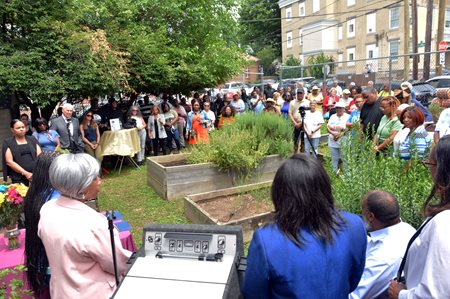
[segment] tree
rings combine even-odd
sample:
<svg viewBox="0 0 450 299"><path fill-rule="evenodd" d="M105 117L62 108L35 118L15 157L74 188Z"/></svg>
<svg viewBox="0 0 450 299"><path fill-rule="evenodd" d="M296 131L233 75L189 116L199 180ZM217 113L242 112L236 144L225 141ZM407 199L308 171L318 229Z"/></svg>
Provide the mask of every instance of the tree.
<svg viewBox="0 0 450 299"><path fill-rule="evenodd" d="M307 71L310 77L311 76L317 78L323 78L323 74L322 70L323 64L325 64L329 62L331 64L327 64L330 66L330 72L333 73L334 69L334 60L333 56L329 56L324 54L324 53L317 54L319 55L309 57L308 60L308 64Z"/></svg>
<svg viewBox="0 0 450 299"><path fill-rule="evenodd" d="M258 52L257 51L256 55L260 60L260 62L263 67L264 71L265 74L270 75L274 75L275 73L274 61L277 56L276 53L276 49L271 46L266 46Z"/></svg>
<svg viewBox="0 0 450 299"><path fill-rule="evenodd" d="M240 42L242 47L245 48L250 47L260 60L269 59L268 54L273 54L270 58L271 62L281 55L281 15L277 0L242 0L240 10L239 8L240 22ZM269 51L268 49L273 49L273 51ZM257 55L264 55L261 57ZM268 70L268 68L263 69Z"/></svg>
<svg viewBox="0 0 450 299"><path fill-rule="evenodd" d="M189 92L194 89L216 86L238 72L243 61L241 52L237 45L237 22L232 13L232 8L236 6L235 0L167 0L162 2L154 0L125 0L119 1L95 0L11 0L2 2L0 6L3 22L0 27L0 97L13 98L13 106L19 98L35 108L51 106L63 96L73 101L82 97L113 94L118 91Z"/></svg>
<svg viewBox="0 0 450 299"><path fill-rule="evenodd" d="M293 67L297 66L296 68L292 68L282 69L281 74L283 79L292 78L298 78L302 76L301 63L301 61L293 56L294 55L288 55L285 62L284 66L291 66Z"/></svg>

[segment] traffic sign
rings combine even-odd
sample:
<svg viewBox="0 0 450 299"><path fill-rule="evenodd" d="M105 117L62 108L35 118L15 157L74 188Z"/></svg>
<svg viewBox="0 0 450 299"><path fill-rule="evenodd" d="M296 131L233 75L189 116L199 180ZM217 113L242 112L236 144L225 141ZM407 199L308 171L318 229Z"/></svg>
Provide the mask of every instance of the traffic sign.
<svg viewBox="0 0 450 299"><path fill-rule="evenodd" d="M439 51L446 51L447 49L447 43L445 41L441 41L439 44Z"/></svg>
<svg viewBox="0 0 450 299"><path fill-rule="evenodd" d="M326 77L330 72L330 66L327 64L323 66L322 68L322 72Z"/></svg>
<svg viewBox="0 0 450 299"><path fill-rule="evenodd" d="M440 65L443 65L444 67L445 63L445 53L440 53L439 60Z"/></svg>

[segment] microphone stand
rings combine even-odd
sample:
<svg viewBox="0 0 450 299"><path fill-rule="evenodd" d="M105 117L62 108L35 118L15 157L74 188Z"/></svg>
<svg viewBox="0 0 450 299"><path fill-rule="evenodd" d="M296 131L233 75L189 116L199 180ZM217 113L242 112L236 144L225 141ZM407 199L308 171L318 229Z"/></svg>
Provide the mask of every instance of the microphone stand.
<svg viewBox="0 0 450 299"><path fill-rule="evenodd" d="M299 108L302 121L301 131L304 132L305 136L306 136L312 150L315 156L315 158L318 158L318 155L314 147L308 134L305 129L304 122L305 117L306 113L306 111ZM309 151L308 154L309 156Z"/></svg>
<svg viewBox="0 0 450 299"><path fill-rule="evenodd" d="M108 222L108 228L110 232L111 245L112 249L113 262L115 277L116 283L116 287L118 287L119 283L119 276L117 266L117 260L115 248L114 232L114 228L113 221L116 218L113 210L107 212L106 215Z"/></svg>

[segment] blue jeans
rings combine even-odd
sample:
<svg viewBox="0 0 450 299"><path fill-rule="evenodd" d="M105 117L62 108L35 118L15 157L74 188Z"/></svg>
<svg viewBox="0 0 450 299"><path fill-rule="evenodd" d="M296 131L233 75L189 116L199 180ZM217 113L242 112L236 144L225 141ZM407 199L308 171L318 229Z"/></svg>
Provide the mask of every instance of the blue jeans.
<svg viewBox="0 0 450 299"><path fill-rule="evenodd" d="M320 137L314 138L310 138L312 146L313 146L314 150L314 151L313 151L309 142L306 134L304 135L305 153L306 153L311 155L316 158L318 157L314 154L316 153L318 153L318 149ZM313 152L315 151L315 153Z"/></svg>
<svg viewBox="0 0 450 299"><path fill-rule="evenodd" d="M168 146L171 153L173 150L173 141L174 139L178 150L180 150L181 149L180 136L178 129L179 128L174 127L173 126L171 130L166 130L167 136Z"/></svg>
<svg viewBox="0 0 450 299"><path fill-rule="evenodd" d="M137 162L141 162L144 161L145 155L145 147L146 143L147 131L144 129L140 129L142 130L138 130L138 132L140 143L140 150L137 155Z"/></svg>
<svg viewBox="0 0 450 299"><path fill-rule="evenodd" d="M340 148L333 147L329 147L331 157L333 172L337 174L339 162L340 156Z"/></svg>
<svg viewBox="0 0 450 299"><path fill-rule="evenodd" d="M341 148L329 147L331 158L333 171L336 173L337 173L339 164L339 158L342 162L343 170L345 171L347 170L347 166L343 157L342 155L341 157Z"/></svg>

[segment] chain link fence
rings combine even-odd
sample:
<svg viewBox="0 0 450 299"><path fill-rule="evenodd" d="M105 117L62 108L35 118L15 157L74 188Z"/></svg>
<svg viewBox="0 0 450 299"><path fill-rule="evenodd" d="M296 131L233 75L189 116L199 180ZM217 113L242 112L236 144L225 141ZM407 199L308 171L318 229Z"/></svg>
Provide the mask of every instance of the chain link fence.
<svg viewBox="0 0 450 299"><path fill-rule="evenodd" d="M318 80L323 81L332 78L341 81L345 81L346 87L350 82L354 82L360 86L366 86L368 81L372 81L378 86L387 83L393 84L404 81L421 81L433 77L440 71L436 70L439 66L441 74L446 75L450 73L445 66L450 65L450 51L444 52L437 52L415 53L404 55L396 55L385 57L355 60L348 61L328 62L310 65L292 66L281 65L279 69L280 82L288 82L290 78L293 80L308 77L312 77ZM427 67L430 74L426 77Z"/></svg>

